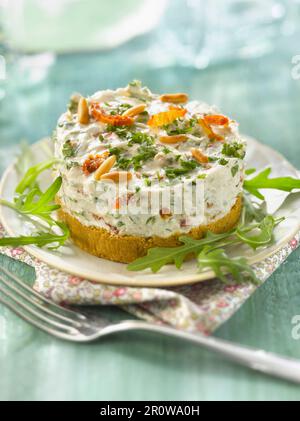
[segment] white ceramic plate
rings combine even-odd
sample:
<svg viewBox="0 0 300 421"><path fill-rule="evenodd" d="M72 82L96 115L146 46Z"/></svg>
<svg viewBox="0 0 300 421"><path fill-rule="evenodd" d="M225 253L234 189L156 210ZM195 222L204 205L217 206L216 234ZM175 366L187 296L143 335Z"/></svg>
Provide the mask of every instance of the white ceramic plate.
<svg viewBox="0 0 300 421"><path fill-rule="evenodd" d="M95 257L81 250L70 241L69 244L56 251L51 251L33 246L24 247L29 253L50 265L59 269L84 278L102 283L117 285L159 287L187 284L210 279L214 277L213 271L197 273L195 261L185 262L182 269L178 270L172 265L165 266L159 273L153 274L149 269L142 272L131 272L127 270L125 264L117 263ZM291 194L287 199L288 193L270 191L264 191L269 210L275 211L278 216L284 215L286 219L275 229L275 243L267 249L252 251L246 246L235 251L232 253L246 256L251 264L260 261L284 246L296 233L300 228L300 194ZM272 176L290 175L295 177L299 176L297 170L282 156L272 149L250 138L246 138L248 142L247 161L247 167L263 168L267 166L272 166ZM0 220L9 235L14 236L24 233L21 219L11 210L5 207L0 207ZM8 200L12 199L14 190L18 180L18 176L15 168L12 164L3 175L0 187L0 196ZM47 139L33 145L32 150L37 163L47 159L45 144L51 142ZM51 183L50 173L43 173L42 183Z"/></svg>

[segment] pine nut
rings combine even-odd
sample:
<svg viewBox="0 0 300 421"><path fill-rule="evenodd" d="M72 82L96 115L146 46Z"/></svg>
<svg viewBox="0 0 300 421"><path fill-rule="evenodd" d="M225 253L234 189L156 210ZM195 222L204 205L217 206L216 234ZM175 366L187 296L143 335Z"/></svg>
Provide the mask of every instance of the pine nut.
<svg viewBox="0 0 300 421"><path fill-rule="evenodd" d="M122 114L123 116L134 117L138 115L144 111L145 111L146 107L146 105L144 104L140 104L128 109Z"/></svg>
<svg viewBox="0 0 300 421"><path fill-rule="evenodd" d="M111 172L103 174L100 178L102 180L110 180L114 182L119 182L130 181L132 178L132 173L124 171L113 171L115 172Z"/></svg>
<svg viewBox="0 0 300 421"><path fill-rule="evenodd" d="M189 138L185 135L184 134L180 135L164 136L160 136L159 140L160 140L161 143L170 144L175 144L177 143L186 141Z"/></svg>
<svg viewBox="0 0 300 421"><path fill-rule="evenodd" d="M88 124L89 122L89 110L87 101L85 98L81 97L78 104L78 120L80 124Z"/></svg>
<svg viewBox="0 0 300 421"><path fill-rule="evenodd" d="M165 94L159 97L162 102L176 103L174 104L186 103L188 100L188 95L184 93L178 93L174 94Z"/></svg>
<svg viewBox="0 0 300 421"><path fill-rule="evenodd" d="M208 157L202 153L199 149L192 148L191 151L192 155L198 162L202 164L207 163L208 163Z"/></svg>
<svg viewBox="0 0 300 421"><path fill-rule="evenodd" d="M116 161L116 157L117 156L113 155L109 157L100 165L100 166L95 173L94 178L99 181L101 179L102 175L108 173L115 163Z"/></svg>

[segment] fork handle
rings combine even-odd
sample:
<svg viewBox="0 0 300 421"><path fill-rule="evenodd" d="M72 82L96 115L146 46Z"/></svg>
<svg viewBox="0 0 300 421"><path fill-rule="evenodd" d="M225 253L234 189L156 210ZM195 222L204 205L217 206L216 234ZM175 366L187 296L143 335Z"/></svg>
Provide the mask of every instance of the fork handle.
<svg viewBox="0 0 300 421"><path fill-rule="evenodd" d="M258 349L238 345L222 339L182 331L166 326L157 325L139 321L129 320L117 324L115 327L119 327L114 331L133 330L141 330L154 332L186 340L216 352L222 355L226 358L251 369L280 378L288 380L296 383L300 383L300 361L295 359L284 357Z"/></svg>

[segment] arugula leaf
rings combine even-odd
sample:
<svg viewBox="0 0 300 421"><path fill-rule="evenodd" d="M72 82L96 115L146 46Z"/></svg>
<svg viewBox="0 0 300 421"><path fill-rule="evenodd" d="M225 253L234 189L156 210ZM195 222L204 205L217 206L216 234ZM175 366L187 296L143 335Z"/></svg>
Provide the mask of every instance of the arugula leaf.
<svg viewBox="0 0 300 421"><path fill-rule="evenodd" d="M264 196L259 192L259 189L275 189L283 191L290 192L294 189L300 189L300 179L291 177L284 177L268 178L271 172L271 168L266 168L257 174L257 175L250 179L245 179L244 184L244 189L250 193L258 198L263 200Z"/></svg>
<svg viewBox="0 0 300 421"><path fill-rule="evenodd" d="M249 169L245 169L245 173L246 175L250 175L256 172L256 169L254 168L247 168Z"/></svg>
<svg viewBox="0 0 300 421"><path fill-rule="evenodd" d="M245 192L244 191L243 200L243 206L241 218L240 225L245 225L250 223L254 221L261 222L267 214L267 210L266 203L265 201L261 201L260 203L255 202L252 200L250 200L250 195Z"/></svg>
<svg viewBox="0 0 300 421"><path fill-rule="evenodd" d="M28 188L32 187L34 184L38 176L44 171L52 167L53 167L54 164L58 162L58 160L56 159L52 159L38 164L29 168L22 179L17 186L15 190L16 193L22 194Z"/></svg>
<svg viewBox="0 0 300 421"><path fill-rule="evenodd" d="M217 277L227 282L225 274L229 272L239 283L242 280L241 273L247 274L249 279L256 283L257 280L253 271L245 259L241 257L233 258L227 256L223 247L230 245L245 244L254 249L266 246L273 241L273 233L275 226L279 224L284 218L276 218L266 214L266 202L256 203L250 200L247 193L253 194L260 199L264 199L258 188L273 188L286 191L290 191L296 188L300 188L300 180L290 177L281 177L270 179L269 177L271 169L267 168L251 179L244 181L245 194L244 197L244 206L238 227L229 233L219 234L213 234L208 232L204 238L200 240L195 240L187 236L179 238L183 245L172 248L157 247L149 250L147 255L136 260L128 265L128 270L139 270L150 269L154 272L158 271L165 265L169 263L174 263L178 269L180 268L185 258L192 254L198 255L198 265L199 269L210 268L214 270ZM229 156L236 156L242 152L239 144L224 148L223 153ZM166 172L168 176L173 177L181 174L181 171L189 170L188 166L185 168L166 168ZM253 174L256 170L250 169L246 173Z"/></svg>
<svg viewBox="0 0 300 421"><path fill-rule="evenodd" d="M33 157L33 153L32 150L28 144L25 140L21 140L20 145L19 144L20 150L17 156L17 159L14 166L19 176L22 177L31 165Z"/></svg>
<svg viewBox="0 0 300 421"><path fill-rule="evenodd" d="M216 234L208 232L204 239L197 240L187 236L183 236L178 239L184 244L177 247L157 247L149 249L147 255L137 259L126 267L128 270L135 271L143 270L149 268L155 273L159 271L163 266L169 263L174 263L178 269L181 267L184 260L188 255L196 254L206 245L213 244L230 236L231 233Z"/></svg>
<svg viewBox="0 0 300 421"><path fill-rule="evenodd" d="M267 245L273 241L273 235L274 227L280 223L285 218L280 218L276 219L271 215L266 215L262 220L257 226L240 228L238 227L236 231L236 235L243 243L247 244L255 250L259 247L263 247L263 246ZM248 232L254 231L254 234L250 235L249 236ZM256 235L256 231L260 231L257 233Z"/></svg>
<svg viewBox="0 0 300 421"><path fill-rule="evenodd" d="M259 283L259 281L255 274L253 270L249 265L244 257L230 257L226 254L225 250L221 248L216 249L212 249L206 245L199 254L197 259L198 263L198 270L212 269L217 277L223 281L223 282L228 283L228 280L226 276L228 273L232 275L233 279L239 282L245 281L243 275L247 275L247 278L254 283Z"/></svg>
<svg viewBox="0 0 300 421"><path fill-rule="evenodd" d="M44 193L40 193L35 187L29 191L27 195L23 196L23 200L18 201L14 209L21 214L28 215L33 215L40 218L45 221L50 225L56 224L55 223L50 214L54 211L61 207L52 203L55 197L61 186L62 182L62 178L58 177L50 186Z"/></svg>
<svg viewBox="0 0 300 421"><path fill-rule="evenodd" d="M56 221L56 225L59 226L62 231L61 235L55 233L47 232L39 232L35 235L29 236L7 237L0 238L0 246L14 246L35 245L41 247L46 245L53 244L52 246L48 246L48 248L55 249L61 246L65 243L69 236L69 230L65 224Z"/></svg>
<svg viewBox="0 0 300 421"><path fill-rule="evenodd" d="M64 244L69 236L69 230L65 224L57 221L53 218L53 212L61 207L53 202L56 195L61 187L62 181L62 177L57 177L51 185L47 188L45 192L42 191L37 180L38 176L44 171L52 167L57 162L57 158L38 164L28 169L23 178L16 187L14 200L11 202L0 198L0 204L9 207L24 217L35 227L40 230L33 235L27 236L11 237L7 237L0 239L0 246L5 246L9 245L14 246L21 245L34 244L41 247L48 244L50 248L56 248ZM57 234L56 229L63 233Z"/></svg>
<svg viewBox="0 0 300 421"><path fill-rule="evenodd" d="M182 246L168 248L160 247L149 249L147 255L136 260L127 266L127 270L138 271L150 268L156 274L163 266L170 263L174 263L177 268L180 268L185 259L192 255L198 255L198 262L199 269L210 267L211 269L215 270L216 276L225 281L225 268L238 282L242 281L240 273L246 273L251 281L256 282L256 278L253 271L244 258L229 258L225 253L223 247L231 245L245 244L255 249L259 247L265 246L272 242L274 227L281 222L284 218L275 219L272 215L262 215L257 211L261 221L249 225L248 220L253 220L255 213L249 217L242 216L240 225L232 231L220 234L215 234L208 231L203 239L197 240L187 236L183 236L178 239L184 244ZM247 225L243 223L247 221ZM219 263L217 263L219 257Z"/></svg>

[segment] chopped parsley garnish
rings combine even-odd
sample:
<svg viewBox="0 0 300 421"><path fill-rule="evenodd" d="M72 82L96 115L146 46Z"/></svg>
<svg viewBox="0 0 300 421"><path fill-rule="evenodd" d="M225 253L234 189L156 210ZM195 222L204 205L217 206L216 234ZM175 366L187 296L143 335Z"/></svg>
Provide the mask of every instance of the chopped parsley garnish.
<svg viewBox="0 0 300 421"><path fill-rule="evenodd" d="M233 178L235 176L239 169L239 167L237 163L236 165L234 165L231 169L231 173Z"/></svg>
<svg viewBox="0 0 300 421"><path fill-rule="evenodd" d="M140 144L140 145L144 144L151 145L155 143L153 137L148 135L148 134L140 132L134 132L129 130L127 126L119 126L107 125L107 131L115 133L116 135L122 139L124 139L128 140L128 145L131 146L134 144Z"/></svg>
<svg viewBox="0 0 300 421"><path fill-rule="evenodd" d="M132 105L127 103L123 103L119 104L115 107L114 107L109 111L111 115L121 115L127 110L130 108L132 108Z"/></svg>
<svg viewBox="0 0 300 421"><path fill-rule="evenodd" d="M114 155L118 158L121 154L123 150L121 148L115 147L110 147L109 150L110 155Z"/></svg>
<svg viewBox="0 0 300 421"><path fill-rule="evenodd" d="M137 150L136 154L132 158L125 154L122 149L117 147L113 147L109 149L110 154L117 156L117 166L121 169L128 170L131 166L135 170L140 169L145 162L153 158L157 154L157 149L152 145L142 144Z"/></svg>
<svg viewBox="0 0 300 421"><path fill-rule="evenodd" d="M66 167L69 171L71 168L78 167L80 164L78 162L74 161L71 161L66 163Z"/></svg>
<svg viewBox="0 0 300 421"><path fill-rule="evenodd" d="M126 170L131 166L132 160L129 158L124 157L126 156L122 156L118 158L117 164L120 169Z"/></svg>
<svg viewBox="0 0 300 421"><path fill-rule="evenodd" d="M130 147L136 144L140 145L135 152L134 156L129 157L127 152L122 148L114 147L109 148L110 155L115 155L117 158L117 166L121 169L128 170L130 167L136 170L140 169L145 162L153 158L157 153L157 149L154 145L155 143L153 137L141 132L132 132L128 131L128 128L120 127L114 127L113 130L117 135L123 138L128 139L128 146Z"/></svg>
<svg viewBox="0 0 300 421"><path fill-rule="evenodd" d="M131 97L137 98L142 101L146 101L150 99L151 99L152 95L148 88L144 86L143 88L141 81L137 80L133 80L133 81L129 83L128 88L129 86L129 93Z"/></svg>
<svg viewBox="0 0 300 421"><path fill-rule="evenodd" d="M139 115L139 116L148 117L149 115L148 111L144 110L146 111L141 112Z"/></svg>
<svg viewBox="0 0 300 421"><path fill-rule="evenodd" d="M189 171L194 169L198 166L199 166L198 162L194 160L182 160L180 161L182 168L183 168Z"/></svg>
<svg viewBox="0 0 300 421"><path fill-rule="evenodd" d="M73 114L77 113L79 100L80 96L79 94L75 94L71 96L68 106L68 110Z"/></svg>
<svg viewBox="0 0 300 421"><path fill-rule="evenodd" d="M225 158L220 158L218 162L220 165L224 165L224 166L228 164L228 160L224 159Z"/></svg>
<svg viewBox="0 0 300 421"><path fill-rule="evenodd" d="M140 123L145 123L143 124L147 123L148 119L149 119L149 115L148 111L144 110L146 111L141 112L136 118L136 121Z"/></svg>
<svg viewBox="0 0 300 421"><path fill-rule="evenodd" d="M243 159L245 155L244 146L243 144L236 142L232 142L234 143L226 143L223 145L222 152L225 156L232 157L236 158Z"/></svg>
<svg viewBox="0 0 300 421"><path fill-rule="evenodd" d="M118 136L123 139L130 139L131 137L131 132L129 131L127 126L116 126L109 124L107 126L107 132L115 133Z"/></svg>
<svg viewBox="0 0 300 421"><path fill-rule="evenodd" d="M154 146L150 145L151 146L142 144L138 149L138 153L131 159L133 167L136 170L141 168L142 164L149 160L150 159L154 158L157 152L157 150Z"/></svg>
<svg viewBox="0 0 300 421"><path fill-rule="evenodd" d="M154 139L153 137L141 132L136 132L134 133L130 133L130 140L128 141L128 145L131 146L134 144L145 144L150 145L154 144Z"/></svg>
<svg viewBox="0 0 300 421"><path fill-rule="evenodd" d="M167 167L165 170L166 176L171 179L184 175L198 167L199 165L196 161L192 160L190 161L184 160L180 160L181 167Z"/></svg>
<svg viewBox="0 0 300 421"><path fill-rule="evenodd" d="M141 85L141 81L137 80L132 80L134 81L129 82L129 86L132 87L139 87L140 89Z"/></svg>
<svg viewBox="0 0 300 421"><path fill-rule="evenodd" d="M74 145L70 139L64 143L62 150L62 153L65 159L66 158L70 158L75 156L76 154L76 149Z"/></svg>
<svg viewBox="0 0 300 421"><path fill-rule="evenodd" d="M191 133L196 125L197 121L197 119L196 118L192 118L188 120L185 120L181 118L179 118L170 124L166 125L163 126L163 128L169 136L173 135L186 134Z"/></svg>

